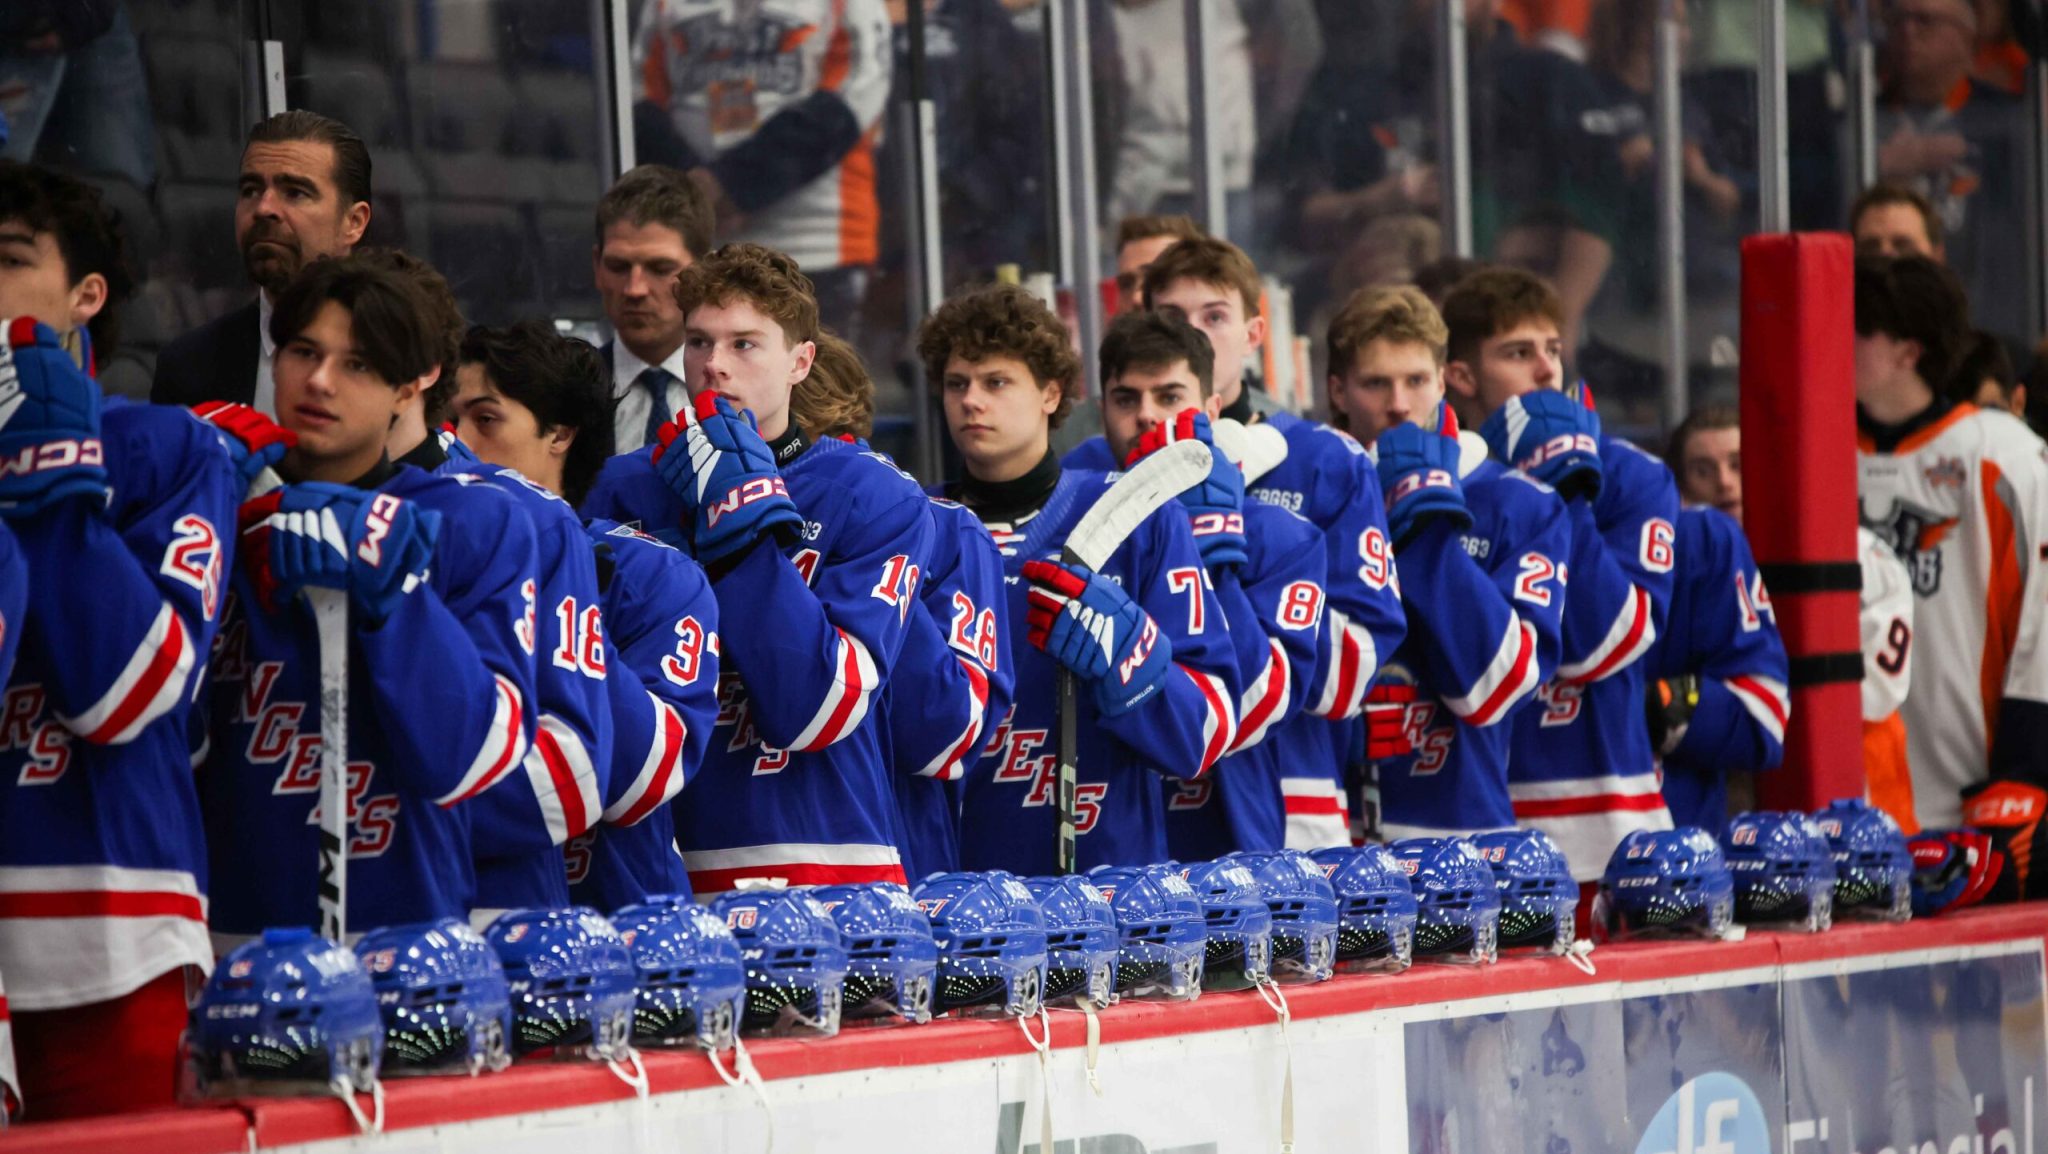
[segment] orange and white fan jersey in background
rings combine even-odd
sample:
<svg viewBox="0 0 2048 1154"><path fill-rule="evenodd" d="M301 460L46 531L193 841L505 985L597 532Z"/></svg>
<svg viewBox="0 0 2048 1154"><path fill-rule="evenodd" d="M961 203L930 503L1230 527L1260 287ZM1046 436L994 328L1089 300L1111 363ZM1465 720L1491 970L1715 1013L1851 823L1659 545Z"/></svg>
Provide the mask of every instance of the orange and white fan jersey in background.
<svg viewBox="0 0 2048 1154"><path fill-rule="evenodd" d="M893 40L884 0L645 0L635 40L635 97L665 108L681 141L713 172L745 216L737 235L718 239L754 241L785 252L808 272L874 263L879 257L879 221L874 154L890 86ZM768 202L751 206L750 195Z"/></svg>
<svg viewBox="0 0 2048 1154"><path fill-rule="evenodd" d="M1861 687L1864 761L1870 801L1892 815L1908 832L1917 832L1903 718L1898 715L1909 689L1914 645L1914 597L1909 574L1890 545L1867 528L1858 527L1858 556L1861 572L1859 620L1864 669Z"/></svg>
<svg viewBox="0 0 2048 1154"><path fill-rule="evenodd" d="M1879 453L1867 435L1858 438L1860 518L1904 563L1915 600L1909 690L1901 709L1915 814L1925 828L1951 827L1960 821L1960 791L1993 775L2041 777L2048 760L2048 569L2048 448L2018 419L1964 404L1907 437L1891 453Z"/></svg>

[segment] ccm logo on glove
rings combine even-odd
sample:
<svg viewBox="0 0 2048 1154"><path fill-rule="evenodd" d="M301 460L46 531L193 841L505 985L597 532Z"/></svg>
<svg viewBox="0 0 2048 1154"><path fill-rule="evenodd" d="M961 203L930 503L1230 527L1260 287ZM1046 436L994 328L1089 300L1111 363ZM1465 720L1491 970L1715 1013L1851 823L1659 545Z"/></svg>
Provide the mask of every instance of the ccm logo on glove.
<svg viewBox="0 0 2048 1154"><path fill-rule="evenodd" d="M706 509L707 527L716 526L722 516L738 511L741 507L778 497L788 499L786 484L780 476L755 477L729 491L721 500Z"/></svg>
<svg viewBox="0 0 2048 1154"><path fill-rule="evenodd" d="M1518 463L1518 467L1532 472L1544 462L1574 453L1599 454L1599 444L1593 437L1585 433L1571 433L1556 436L1531 449Z"/></svg>
<svg viewBox="0 0 2048 1154"><path fill-rule="evenodd" d="M1439 468L1413 472L1400 478L1387 497L1389 505L1421 490L1431 488L1456 489L1456 483L1448 471Z"/></svg>
<svg viewBox="0 0 2048 1154"><path fill-rule="evenodd" d="M104 464L102 441L96 438L84 438L52 441L26 446L19 452L7 458L0 458L0 479L15 476L31 476L41 472L83 466L98 467Z"/></svg>
<svg viewBox="0 0 2048 1154"><path fill-rule="evenodd" d="M1129 685L1136 670L1143 665L1151 653L1159 636L1157 624L1148 616L1144 621L1141 632L1131 652L1117 665L1121 684Z"/></svg>
<svg viewBox="0 0 2048 1154"><path fill-rule="evenodd" d="M374 497L365 516L365 534L357 549L358 558L372 567L380 567L382 562L382 542L391 531L393 519L401 506L401 499L388 493L380 493Z"/></svg>

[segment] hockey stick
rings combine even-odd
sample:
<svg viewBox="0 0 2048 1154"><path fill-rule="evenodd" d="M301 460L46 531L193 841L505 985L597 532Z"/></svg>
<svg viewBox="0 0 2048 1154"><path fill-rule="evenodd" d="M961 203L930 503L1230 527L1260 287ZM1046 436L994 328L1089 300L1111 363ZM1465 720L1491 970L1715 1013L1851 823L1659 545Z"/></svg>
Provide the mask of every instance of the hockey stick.
<svg viewBox="0 0 2048 1154"><path fill-rule="evenodd" d="M345 590L307 588L302 592L315 617L319 649L321 758L320 763L318 866L319 934L339 944L345 944L346 925L347 753L348 604ZM282 486L283 481L274 470L265 468L251 485L247 497L255 498Z"/></svg>
<svg viewBox="0 0 2048 1154"><path fill-rule="evenodd" d="M1075 525L1062 547L1061 562L1095 571L1105 565L1112 554L1147 517L1207 477L1213 460L1209 446L1193 439L1169 444L1128 469ZM1064 875L1076 872L1077 749L1078 694L1074 674L1062 665L1057 676L1059 727L1059 813L1058 870Z"/></svg>
<svg viewBox="0 0 2048 1154"><path fill-rule="evenodd" d="M1222 418L1213 423L1212 432L1216 447L1239 466L1247 487L1286 460L1288 453L1288 446L1284 436L1272 426L1262 423L1247 425L1230 418Z"/></svg>

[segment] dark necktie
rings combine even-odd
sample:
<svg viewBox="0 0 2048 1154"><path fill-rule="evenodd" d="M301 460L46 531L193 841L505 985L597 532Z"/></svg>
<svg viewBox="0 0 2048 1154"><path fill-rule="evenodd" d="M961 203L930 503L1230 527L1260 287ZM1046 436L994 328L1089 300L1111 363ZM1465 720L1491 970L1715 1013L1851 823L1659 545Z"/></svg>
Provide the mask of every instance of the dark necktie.
<svg viewBox="0 0 2048 1154"><path fill-rule="evenodd" d="M659 430L675 416L668 403L667 389L674 376L662 367L655 366L643 370L636 379L636 385L645 389L649 393L651 400L645 426L644 445L659 445Z"/></svg>

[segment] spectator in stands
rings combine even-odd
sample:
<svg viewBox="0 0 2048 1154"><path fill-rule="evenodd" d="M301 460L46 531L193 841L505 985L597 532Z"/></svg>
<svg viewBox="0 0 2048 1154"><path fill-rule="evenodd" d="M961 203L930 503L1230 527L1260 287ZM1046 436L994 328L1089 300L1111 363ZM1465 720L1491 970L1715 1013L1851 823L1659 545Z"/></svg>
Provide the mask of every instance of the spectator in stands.
<svg viewBox="0 0 2048 1154"><path fill-rule="evenodd" d="M1684 504L1715 507L1741 524L1743 515L1739 412L1731 405L1709 405L1691 411L1671 434L1664 458L1675 476Z"/></svg>
<svg viewBox="0 0 2048 1154"><path fill-rule="evenodd" d="M1915 190L1898 184L1881 183L1871 187L1858 196L1850 210L1850 230L1859 254L1891 257L1924 256L1940 262L1944 259L1942 222L1928 198Z"/></svg>
<svg viewBox="0 0 2048 1154"><path fill-rule="evenodd" d="M1119 223L1116 262L1116 284L1118 292L1117 312L1143 307L1139 292L1145 271L1157 257L1180 240L1200 237L1205 234L1192 218L1184 214L1128 216Z"/></svg>
<svg viewBox="0 0 2048 1154"><path fill-rule="evenodd" d="M25 161L37 159L86 174L117 177L144 191L156 182L156 144L152 110L139 49L124 2L113 0L17 0L0 7L0 114L6 125L0 156Z"/></svg>
<svg viewBox="0 0 2048 1154"><path fill-rule="evenodd" d="M634 133L640 156L687 171L716 210L718 231L730 239L758 242L788 254L814 282L822 316L858 344L856 321L881 245L874 154L891 85L891 30L884 0L798 0L773 6L756 3L709 6L672 0L651 0L636 37Z"/></svg>
<svg viewBox="0 0 2048 1154"><path fill-rule="evenodd" d="M1949 384L1949 393L1955 400L1972 402L1981 409L2011 413L2022 420L2026 418L2028 391L2027 385L2019 381L2011 359L2001 339L1982 330L1973 330L1964 344Z"/></svg>
<svg viewBox="0 0 2048 1154"><path fill-rule="evenodd" d="M1444 299L1460 281L1485 267L1483 262L1464 257L1451 255L1441 257L1414 270L1413 283L1440 309Z"/></svg>
<svg viewBox="0 0 2048 1154"><path fill-rule="evenodd" d="M439 368L422 378L422 387L409 399L401 403L386 443L388 456L394 463L413 465L432 472L448 460L437 433L444 420L448 419L456 390L457 361L468 327L448 282L433 265L400 250L380 247L361 250L359 255L370 264L393 273L409 282L425 306L428 334L435 346Z"/></svg>
<svg viewBox="0 0 2048 1154"><path fill-rule="evenodd" d="M266 415L274 415L273 345L269 323L274 299L306 265L321 257L347 255L361 240L371 218L372 162L365 143L345 123L308 111L295 110L274 115L250 129L242 158L234 216L235 235L249 279L260 289L258 299L174 340L160 352L151 391L153 402L192 405L209 399L249 404Z"/></svg>
<svg viewBox="0 0 2048 1154"><path fill-rule="evenodd" d="M1975 296L1979 324L2003 333L2030 327L2024 294L2008 291L2028 275L2023 246L2011 243L2023 227L2027 118L2022 104L2012 95L1972 78L1979 16L1969 0L1893 0L1886 21L1885 57L1877 127L1879 178L1911 188L1927 197L1946 234L1945 259Z"/></svg>
<svg viewBox="0 0 2048 1154"><path fill-rule="evenodd" d="M684 317L673 296L676 277L712 247L714 211L698 185L678 170L660 165L642 165L620 178L597 204L593 274L615 337L599 350L612 376L616 451L629 453L653 441L660 427L688 402L683 359Z"/></svg>
<svg viewBox="0 0 2048 1154"><path fill-rule="evenodd" d="M1120 0L1111 9L1123 65L1122 132L1113 168L1103 175L1110 184L1109 213L1114 217L1192 212L1194 201L1190 150L1192 110L1187 71L1185 5L1179 0ZM1210 128L1222 158L1226 226L1233 239L1249 244L1253 221L1251 198L1252 164L1257 143L1249 28L1238 4L1209 1L1212 7L1209 84L1217 120Z"/></svg>

